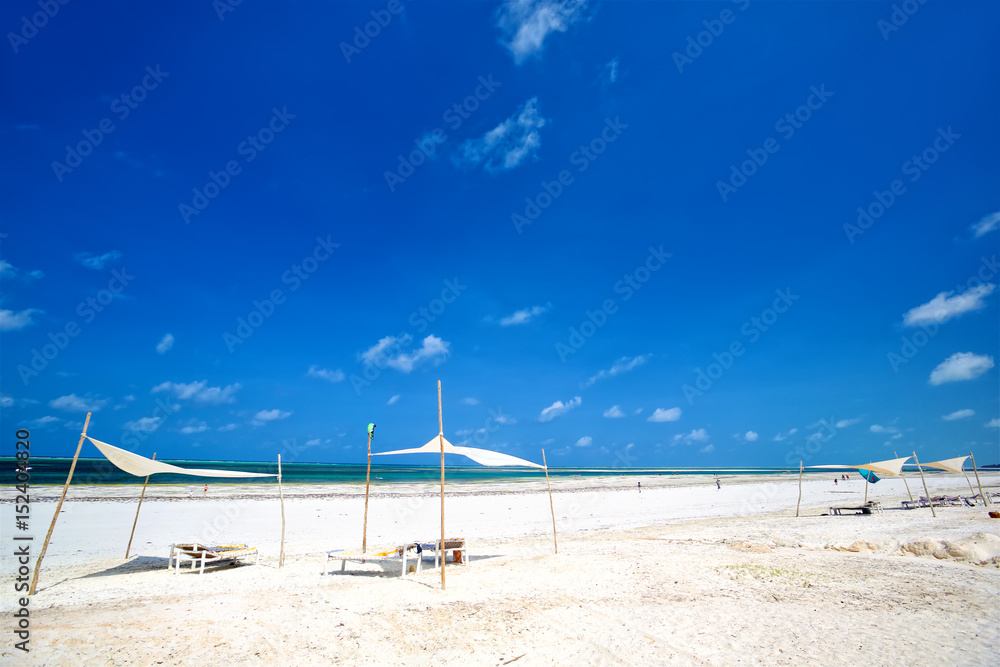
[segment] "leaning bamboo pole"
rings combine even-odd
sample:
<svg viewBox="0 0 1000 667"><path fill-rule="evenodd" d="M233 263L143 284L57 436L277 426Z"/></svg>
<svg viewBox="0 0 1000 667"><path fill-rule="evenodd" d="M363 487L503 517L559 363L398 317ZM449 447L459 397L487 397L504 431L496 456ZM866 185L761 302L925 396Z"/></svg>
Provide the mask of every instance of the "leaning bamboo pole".
<svg viewBox="0 0 1000 667"><path fill-rule="evenodd" d="M904 475L903 476L902 469L900 467L900 476L903 480L909 497L911 502L913 502L913 498ZM898 452L894 451L894 457L899 458L897 453Z"/></svg>
<svg viewBox="0 0 1000 667"><path fill-rule="evenodd" d="M927 500L932 511L932 516L936 518L936 512L934 508L933 502L930 495L926 484L926 480L923 471L916 454L914 450L913 457L920 473Z"/></svg>
<svg viewBox="0 0 1000 667"><path fill-rule="evenodd" d="M282 524L280 553L279 558L279 568L283 567L284 557L285 527L285 517L283 501L283 495L281 471L281 455L278 453L278 474L277 478L279 490L279 495L281 507L281 518Z"/></svg>
<svg viewBox="0 0 1000 667"><path fill-rule="evenodd" d="M556 526L556 522L552 497L552 495L544 449L542 449L543 460L543 464L550 501L550 508L552 515L553 529L553 533L555 553L558 554L558 547Z"/></svg>
<svg viewBox="0 0 1000 667"><path fill-rule="evenodd" d="M975 459L971 451L970 453L970 457L973 465L975 476L977 480L977 484L979 488L980 494L984 501L984 505L987 506L991 505L992 503L989 497L983 493L980 479L978 474L978 470L976 464Z"/></svg>
<svg viewBox="0 0 1000 667"><path fill-rule="evenodd" d="M869 477L874 473L870 469L866 469L868 474L868 476L861 475L865 481L865 497L864 504L867 505L868 499L867 501L868 495L868 487L871 483Z"/></svg>
<svg viewBox="0 0 1000 667"><path fill-rule="evenodd" d="M133 540L135 530L144 496L147 486L149 478L149 474L145 478L143 488L137 508L137 510L127 548L125 558L128 559L130 551L130 547ZM154 451L152 458L152 460L155 460L156 454Z"/></svg>
<svg viewBox="0 0 1000 667"><path fill-rule="evenodd" d="M362 554L366 553L367 514L368 512L370 479L371 457L371 442L374 428L370 428L368 435L367 458L366 484L364 518L363 537Z"/></svg>
<svg viewBox="0 0 1000 667"><path fill-rule="evenodd" d="M439 437L441 456L441 535L440 540L441 570L441 576L442 590L446 590L445 563L446 565L445 518L445 498L444 494L445 484L445 456L443 432L443 417L441 395L441 383L439 379L438 384L439 422Z"/></svg>
<svg viewBox="0 0 1000 667"><path fill-rule="evenodd" d="M86 417L85 422L73 459L70 470L59 501L57 505L40 553L36 563L29 592L29 596L34 595L41 566L44 557L52 534L71 481L88 427L91 414L89 411Z"/></svg>
<svg viewBox="0 0 1000 667"><path fill-rule="evenodd" d="M802 495L802 483L803 467L803 463L804 462L800 461L800 473L798 481L798 492L799 490L796 512L796 517L800 517L800 507Z"/></svg>

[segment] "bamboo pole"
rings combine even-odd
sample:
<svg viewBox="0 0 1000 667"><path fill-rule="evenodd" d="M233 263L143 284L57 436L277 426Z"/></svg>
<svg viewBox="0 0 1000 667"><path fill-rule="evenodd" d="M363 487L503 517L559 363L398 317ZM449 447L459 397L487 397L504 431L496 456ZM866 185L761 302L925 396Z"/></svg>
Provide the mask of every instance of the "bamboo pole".
<svg viewBox="0 0 1000 667"><path fill-rule="evenodd" d="M135 530L141 507L149 478L148 474L145 479L136 514L126 552L125 558L128 559L130 551L130 547L133 540ZM154 451L152 458L152 460L155 460L156 454Z"/></svg>
<svg viewBox="0 0 1000 667"><path fill-rule="evenodd" d="M868 487L871 483L868 477L872 475L872 471L868 468L868 476L862 476L865 481L865 497L864 504L867 505Z"/></svg>
<svg viewBox="0 0 1000 667"><path fill-rule="evenodd" d="M800 473L798 483L798 488L799 492L797 505L796 512L796 517L800 517L800 507L802 495L802 483L803 467L803 463L804 462L800 461Z"/></svg>
<svg viewBox="0 0 1000 667"><path fill-rule="evenodd" d="M902 469L900 469L900 476L903 480L911 502L913 501L912 493L911 493L904 475L903 476ZM894 452L894 457L899 458L895 450Z"/></svg>
<svg viewBox="0 0 1000 667"><path fill-rule="evenodd" d="M440 545L441 559L441 576L442 590L446 590L445 563L446 565L445 534L445 502L444 498L445 474L445 460L443 430L443 417L441 395L441 383L439 379L438 383L439 421L439 438L441 454L441 539Z"/></svg>
<svg viewBox="0 0 1000 667"><path fill-rule="evenodd" d="M30 589L28 593L29 596L34 595L41 566L50 539L60 512L61 508L69 487L89 424L91 413L88 412L85 422L64 488L54 514L35 567Z"/></svg>
<svg viewBox="0 0 1000 667"><path fill-rule="evenodd" d="M550 486L546 460L545 456L544 447L542 450L543 459L543 463L548 491L550 499L550 509L552 514L555 554L558 554L558 547L556 525L556 521L554 511L554 506L552 498L551 486Z"/></svg>
<svg viewBox="0 0 1000 667"><path fill-rule="evenodd" d="M989 497L983 493L980 479L978 474L978 470L976 464L973 454L970 451L970 456L974 469L975 476L977 480L977 484L979 488L980 494L984 501L984 505L987 506L991 505L992 503Z"/></svg>
<svg viewBox="0 0 1000 667"><path fill-rule="evenodd" d="M283 567L284 555L285 529L285 517L283 501L283 492L281 480L281 456L279 452L278 457L278 475L277 479L279 488L279 495L281 507L282 533L281 531L281 545L279 559L279 568Z"/></svg>
<svg viewBox="0 0 1000 667"><path fill-rule="evenodd" d="M367 518L369 499L370 474L371 460L371 441L373 434L373 429L371 429L368 434L367 457L366 487L364 516L363 539L362 554L366 553L366 544Z"/></svg>
<svg viewBox="0 0 1000 667"><path fill-rule="evenodd" d="M933 503L926 484L926 480L923 471L916 454L914 450L913 457L920 472L921 477L927 500L932 511L932 516L936 518L936 512L934 508Z"/></svg>

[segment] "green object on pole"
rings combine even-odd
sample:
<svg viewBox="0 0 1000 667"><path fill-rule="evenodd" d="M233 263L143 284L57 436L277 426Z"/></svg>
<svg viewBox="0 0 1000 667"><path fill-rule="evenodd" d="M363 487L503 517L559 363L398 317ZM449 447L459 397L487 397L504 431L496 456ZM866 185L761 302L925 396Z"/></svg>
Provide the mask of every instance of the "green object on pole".
<svg viewBox="0 0 1000 667"><path fill-rule="evenodd" d="M374 435L374 430L376 426L377 425L373 423L369 423L367 432L369 437L373 437Z"/></svg>

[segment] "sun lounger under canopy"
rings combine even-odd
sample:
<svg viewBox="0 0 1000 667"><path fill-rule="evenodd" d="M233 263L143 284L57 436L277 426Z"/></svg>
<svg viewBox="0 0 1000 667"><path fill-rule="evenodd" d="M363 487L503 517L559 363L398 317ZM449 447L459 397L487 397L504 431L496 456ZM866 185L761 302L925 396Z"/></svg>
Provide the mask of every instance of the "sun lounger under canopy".
<svg viewBox="0 0 1000 667"><path fill-rule="evenodd" d="M88 440L95 445L110 462L123 471L138 476L146 476L158 473L165 473L207 477L234 478L265 477L275 477L271 474L211 469L187 469L146 458L87 436Z"/></svg>
<svg viewBox="0 0 1000 667"><path fill-rule="evenodd" d="M878 473L895 476L900 475L903 464L911 457L905 457L860 465L828 465L810 466L807 468L843 470L867 470Z"/></svg>
<svg viewBox="0 0 1000 667"><path fill-rule="evenodd" d="M454 445L444 438L444 453L464 456L482 465L494 467L511 466L524 466L543 469L544 466L507 454L478 448L459 446ZM373 452L372 455L430 454L441 454L441 436L436 436L422 447L384 452Z"/></svg>

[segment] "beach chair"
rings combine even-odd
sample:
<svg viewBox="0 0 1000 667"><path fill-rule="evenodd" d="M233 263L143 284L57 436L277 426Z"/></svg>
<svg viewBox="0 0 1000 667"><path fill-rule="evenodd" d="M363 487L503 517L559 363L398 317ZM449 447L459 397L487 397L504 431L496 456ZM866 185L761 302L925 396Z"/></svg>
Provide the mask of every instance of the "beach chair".
<svg viewBox="0 0 1000 667"><path fill-rule="evenodd" d="M203 574L206 565L228 562L235 565L238 560L251 556L255 556L255 564L259 564L259 553L256 548L241 544L208 546L197 543L172 544L168 561L168 570L173 568L173 573L178 574L182 561L190 561L192 572L197 563L199 567L199 574Z"/></svg>
<svg viewBox="0 0 1000 667"><path fill-rule="evenodd" d="M413 549L417 549L416 562L416 572L420 573L422 569L421 546L411 543L385 552L368 554L348 551L349 550L332 550L325 553L323 576L327 576L330 560L341 560L341 572L345 572L347 561L368 562L398 561L401 565L401 576L405 578L408 570L407 566L408 552Z"/></svg>
<svg viewBox="0 0 1000 667"><path fill-rule="evenodd" d="M435 559L434 566L438 567L441 558L446 556L448 550L459 553L457 560L453 554L453 561L457 561L463 564L468 564L468 558L467 547L465 538L453 538L451 539L446 539L444 549L440 548L441 543L440 539L434 542L424 542L420 543L421 549L432 551Z"/></svg>

